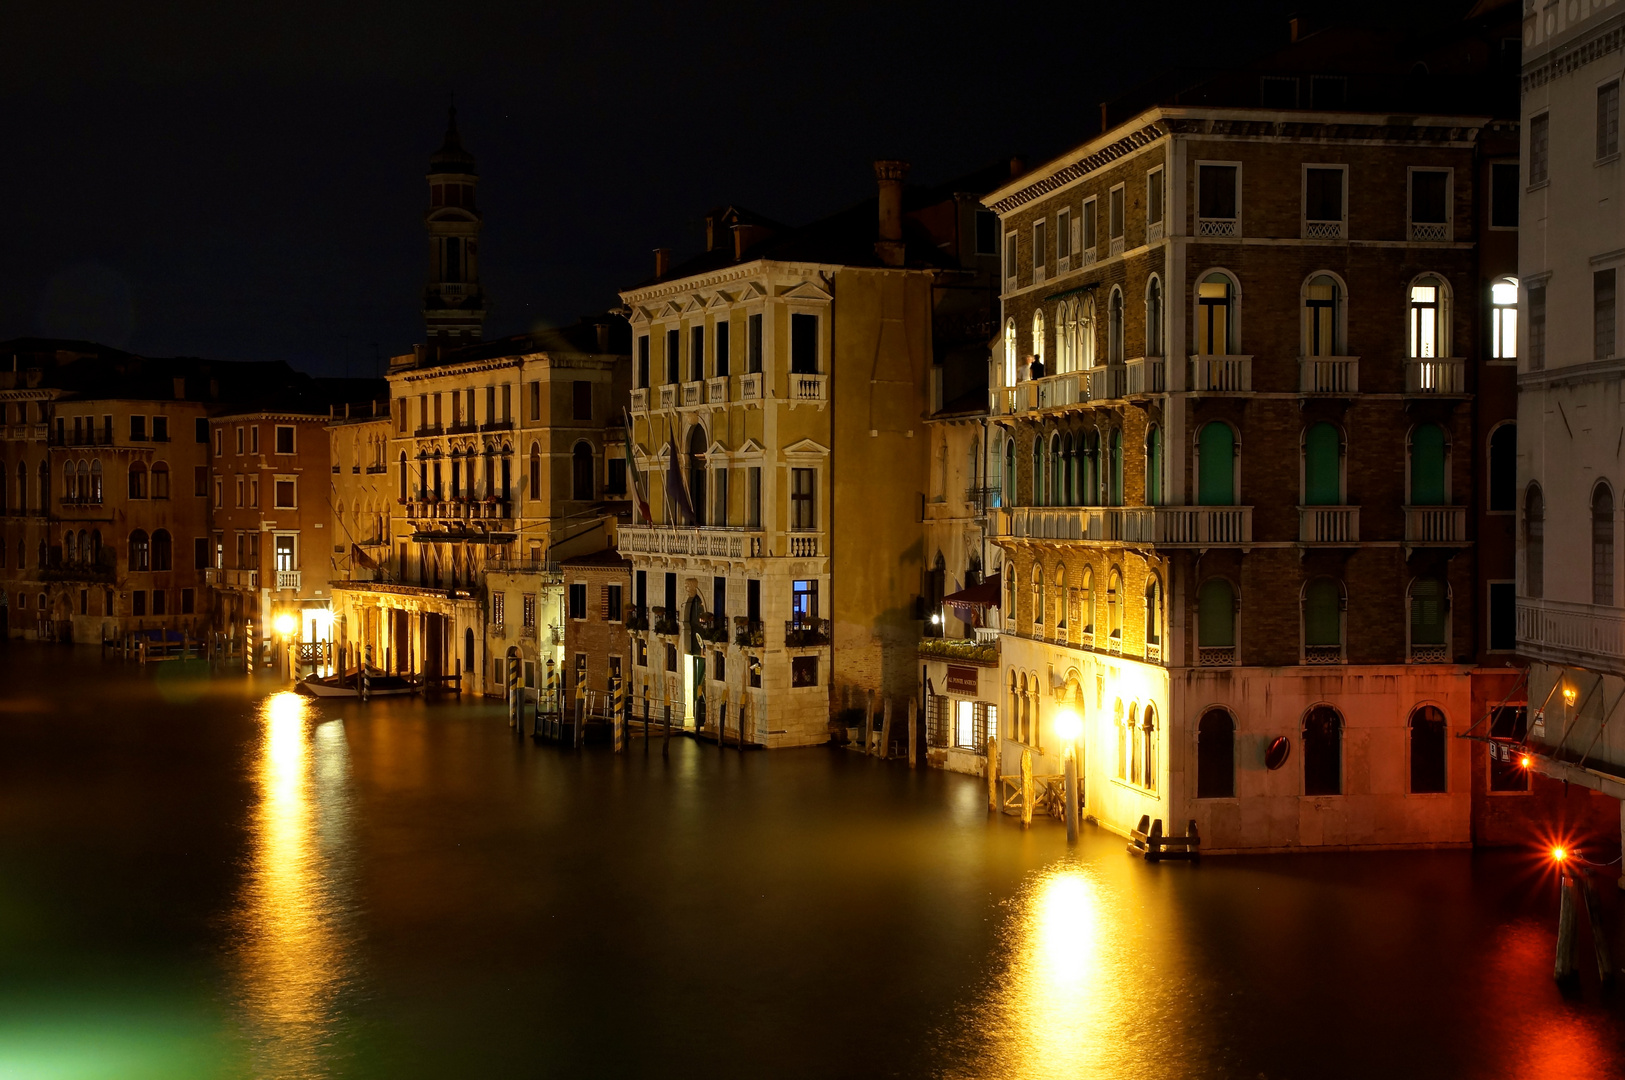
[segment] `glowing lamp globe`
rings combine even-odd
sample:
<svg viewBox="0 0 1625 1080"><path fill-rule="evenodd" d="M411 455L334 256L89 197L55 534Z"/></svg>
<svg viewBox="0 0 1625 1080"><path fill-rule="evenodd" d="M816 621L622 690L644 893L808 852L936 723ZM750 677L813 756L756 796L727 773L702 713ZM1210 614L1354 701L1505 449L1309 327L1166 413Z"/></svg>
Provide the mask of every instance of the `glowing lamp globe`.
<svg viewBox="0 0 1625 1080"><path fill-rule="evenodd" d="M293 633L297 625L296 619L290 614L284 613L277 616L274 621L274 626L277 633L285 637Z"/></svg>
<svg viewBox="0 0 1625 1080"><path fill-rule="evenodd" d="M1081 721L1075 712L1067 709L1058 714L1055 720L1055 731L1058 738L1064 743L1075 742L1081 733Z"/></svg>

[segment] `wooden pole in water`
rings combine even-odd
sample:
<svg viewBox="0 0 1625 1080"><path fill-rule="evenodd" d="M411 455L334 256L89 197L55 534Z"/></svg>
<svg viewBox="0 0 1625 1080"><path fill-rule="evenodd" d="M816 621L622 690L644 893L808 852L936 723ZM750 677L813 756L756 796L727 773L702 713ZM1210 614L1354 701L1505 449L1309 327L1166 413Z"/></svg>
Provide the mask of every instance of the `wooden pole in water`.
<svg viewBox="0 0 1625 1080"><path fill-rule="evenodd" d="M1076 796L1077 784L1077 766L1076 755L1068 749L1064 757L1064 813L1068 843L1075 843L1078 835L1078 801Z"/></svg>
<svg viewBox="0 0 1625 1080"><path fill-rule="evenodd" d="M999 756L999 743L996 735L989 735L986 744L986 756L985 771L988 788L989 812L996 812L998 808Z"/></svg>
<svg viewBox="0 0 1625 1080"><path fill-rule="evenodd" d="M1560 891L1560 911L1554 971L1554 978L1560 982L1573 978L1576 974L1575 951L1575 923L1576 919L1573 881L1566 871L1561 874Z"/></svg>
<svg viewBox="0 0 1625 1080"><path fill-rule="evenodd" d="M1580 884L1586 912L1594 947L1596 961L1600 980L1605 984L1612 983L1614 971L1605 927L1598 911L1598 901L1589 874L1581 873Z"/></svg>
<svg viewBox="0 0 1625 1080"><path fill-rule="evenodd" d="M1033 778L1031 752L1031 748L1023 748L1020 764L1021 774L1022 798L1021 816L1024 828L1031 826L1033 811Z"/></svg>
<svg viewBox="0 0 1625 1080"><path fill-rule="evenodd" d="M908 751L908 765L911 770L917 768L917 740L918 700L911 695L909 702L907 743Z"/></svg>
<svg viewBox="0 0 1625 1080"><path fill-rule="evenodd" d="M889 695L884 698L883 721L880 741L876 751L876 756L885 759L889 757L891 745L893 701Z"/></svg>
<svg viewBox="0 0 1625 1080"><path fill-rule="evenodd" d="M875 709L875 692L871 687L867 693L862 732L863 740L861 748L865 754L871 754L872 746Z"/></svg>

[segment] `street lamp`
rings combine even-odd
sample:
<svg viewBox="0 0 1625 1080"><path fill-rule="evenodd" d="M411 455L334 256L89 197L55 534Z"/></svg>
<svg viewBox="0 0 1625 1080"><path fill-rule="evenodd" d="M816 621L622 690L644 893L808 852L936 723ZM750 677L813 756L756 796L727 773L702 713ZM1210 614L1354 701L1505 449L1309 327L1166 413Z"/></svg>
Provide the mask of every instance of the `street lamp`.
<svg viewBox="0 0 1625 1080"><path fill-rule="evenodd" d="M294 678L294 670L291 652L290 638L297 625L297 621L291 613L283 612L275 617L273 626L281 641L282 646L281 651L284 659L286 675L290 678Z"/></svg>
<svg viewBox="0 0 1625 1080"><path fill-rule="evenodd" d="M1081 733L1081 719L1073 709L1062 709L1057 715L1054 723L1055 731L1062 744L1064 783L1065 815L1068 843L1076 842L1078 829L1077 768L1075 744Z"/></svg>

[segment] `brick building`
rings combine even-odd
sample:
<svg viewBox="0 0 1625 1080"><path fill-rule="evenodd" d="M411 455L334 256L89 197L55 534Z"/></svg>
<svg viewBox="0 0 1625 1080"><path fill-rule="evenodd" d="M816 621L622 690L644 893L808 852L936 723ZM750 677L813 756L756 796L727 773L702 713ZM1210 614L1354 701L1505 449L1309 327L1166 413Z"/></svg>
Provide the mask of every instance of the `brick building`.
<svg viewBox="0 0 1625 1080"><path fill-rule="evenodd" d="M590 695L593 712L602 712L612 678L624 681L632 660L626 618L631 600L632 562L611 548L562 560L559 566L565 598L563 660L569 691L584 685Z"/></svg>
<svg viewBox="0 0 1625 1080"><path fill-rule="evenodd" d="M999 476L1004 628L1000 660L1005 771L1030 747L1043 774L1062 771L1053 721L1062 710L1080 714L1085 807L1107 826L1125 830L1145 814L1177 829L1194 819L1211 849L1468 844L1474 794L1489 766L1460 736L1518 686L1510 655L1510 595L1492 589L1509 567L1502 520L1484 517L1495 427L1512 418L1513 343L1495 335L1506 306L1492 286L1515 272L1516 216L1506 214L1518 146L1498 44L1507 31L1505 10L1412 38L1357 29L1306 36L1276 58L1143 109L1123 110L1107 132L988 195L1002 219L1005 326L994 358L990 474ZM1496 531L1487 574L1475 549L1475 528ZM1399 77L1418 65L1451 74L1436 85Z"/></svg>

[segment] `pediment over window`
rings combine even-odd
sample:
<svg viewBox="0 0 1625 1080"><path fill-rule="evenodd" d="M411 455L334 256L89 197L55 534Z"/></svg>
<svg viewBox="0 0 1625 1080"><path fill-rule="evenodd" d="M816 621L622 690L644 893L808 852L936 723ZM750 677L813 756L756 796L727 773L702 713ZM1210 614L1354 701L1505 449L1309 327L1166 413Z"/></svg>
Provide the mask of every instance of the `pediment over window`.
<svg viewBox="0 0 1625 1080"><path fill-rule="evenodd" d="M810 300L828 302L833 299L832 295L820 286L810 281L803 281L781 292L780 296L785 299Z"/></svg>
<svg viewBox="0 0 1625 1080"><path fill-rule="evenodd" d="M755 281L746 282L737 299L743 301L767 298L770 294L762 283Z"/></svg>
<svg viewBox="0 0 1625 1080"><path fill-rule="evenodd" d="M747 438L740 448L738 452L740 456L751 455L760 455L764 452L764 448L762 444L753 438Z"/></svg>
<svg viewBox="0 0 1625 1080"><path fill-rule="evenodd" d="M707 305L702 297L697 295L690 298L688 302L683 309L683 314L690 314L701 313L705 310Z"/></svg>
<svg viewBox="0 0 1625 1080"><path fill-rule="evenodd" d="M783 448L782 453L786 456L828 456L829 449L809 438L805 438Z"/></svg>
<svg viewBox="0 0 1625 1080"><path fill-rule="evenodd" d="M733 303L733 298L719 289L711 298L707 306L710 310L724 309L728 308Z"/></svg>
<svg viewBox="0 0 1625 1080"><path fill-rule="evenodd" d="M660 312L660 317L680 317L684 310L674 299L667 302Z"/></svg>

